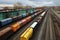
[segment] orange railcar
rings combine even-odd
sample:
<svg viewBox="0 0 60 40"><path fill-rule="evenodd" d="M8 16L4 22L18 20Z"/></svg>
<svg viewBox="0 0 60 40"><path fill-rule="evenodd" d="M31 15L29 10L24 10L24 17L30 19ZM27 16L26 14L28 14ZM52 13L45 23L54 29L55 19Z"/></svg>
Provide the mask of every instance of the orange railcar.
<svg viewBox="0 0 60 40"><path fill-rule="evenodd" d="M18 22L16 23L15 23L10 26L14 32L18 30L20 27L20 23Z"/></svg>

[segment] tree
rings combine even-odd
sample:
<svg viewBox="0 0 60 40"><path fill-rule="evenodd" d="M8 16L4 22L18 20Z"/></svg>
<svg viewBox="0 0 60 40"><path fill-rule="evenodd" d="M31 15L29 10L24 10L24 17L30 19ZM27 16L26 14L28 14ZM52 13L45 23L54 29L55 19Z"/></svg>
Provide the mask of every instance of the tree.
<svg viewBox="0 0 60 40"><path fill-rule="evenodd" d="M21 4L23 3L17 2L18 3L14 4L14 8L17 9L23 8L25 7Z"/></svg>

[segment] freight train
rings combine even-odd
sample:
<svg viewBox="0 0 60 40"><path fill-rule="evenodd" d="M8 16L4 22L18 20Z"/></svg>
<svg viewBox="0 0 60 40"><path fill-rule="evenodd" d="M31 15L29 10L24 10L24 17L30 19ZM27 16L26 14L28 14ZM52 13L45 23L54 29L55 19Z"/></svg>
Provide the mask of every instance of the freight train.
<svg viewBox="0 0 60 40"><path fill-rule="evenodd" d="M12 24L4 29L0 31L0 36L2 36L3 35L9 31L11 31L15 32L23 26L32 20L34 19L32 18L36 18L35 17L43 12L43 10L40 11L32 15L25 18L20 21L16 22L17 23Z"/></svg>
<svg viewBox="0 0 60 40"><path fill-rule="evenodd" d="M46 11L44 12L40 15L40 18L39 16L35 22L33 22L33 23L30 27L26 29L26 31L21 34L20 39L21 40L30 40L28 39L32 36L34 28L35 28L38 23L39 25L39 21L40 23L42 19L45 15Z"/></svg>
<svg viewBox="0 0 60 40"><path fill-rule="evenodd" d="M0 20L0 27L6 25L10 23L21 19L28 16L33 14L37 12L39 10L37 10L32 13L28 13L16 16L11 18L7 18L3 20Z"/></svg>

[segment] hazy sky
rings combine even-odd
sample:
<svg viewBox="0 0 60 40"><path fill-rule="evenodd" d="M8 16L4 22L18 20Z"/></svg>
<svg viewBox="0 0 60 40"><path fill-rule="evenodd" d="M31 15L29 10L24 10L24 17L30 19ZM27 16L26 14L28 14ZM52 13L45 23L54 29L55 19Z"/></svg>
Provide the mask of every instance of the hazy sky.
<svg viewBox="0 0 60 40"><path fill-rule="evenodd" d="M55 5L59 6L60 4L60 0L0 0L0 3L3 4L13 4L17 2L20 2L24 5L37 6L55 6L53 5L57 6Z"/></svg>

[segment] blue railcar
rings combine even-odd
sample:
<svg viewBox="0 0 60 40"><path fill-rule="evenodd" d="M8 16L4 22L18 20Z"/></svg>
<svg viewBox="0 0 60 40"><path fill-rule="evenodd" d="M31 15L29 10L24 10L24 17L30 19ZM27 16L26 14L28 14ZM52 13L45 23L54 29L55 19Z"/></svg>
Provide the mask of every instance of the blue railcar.
<svg viewBox="0 0 60 40"><path fill-rule="evenodd" d="M25 16L26 18L26 14L22 14L23 19Z"/></svg>
<svg viewBox="0 0 60 40"><path fill-rule="evenodd" d="M12 22L12 18L6 18L8 19L0 20L0 26L3 26Z"/></svg>

